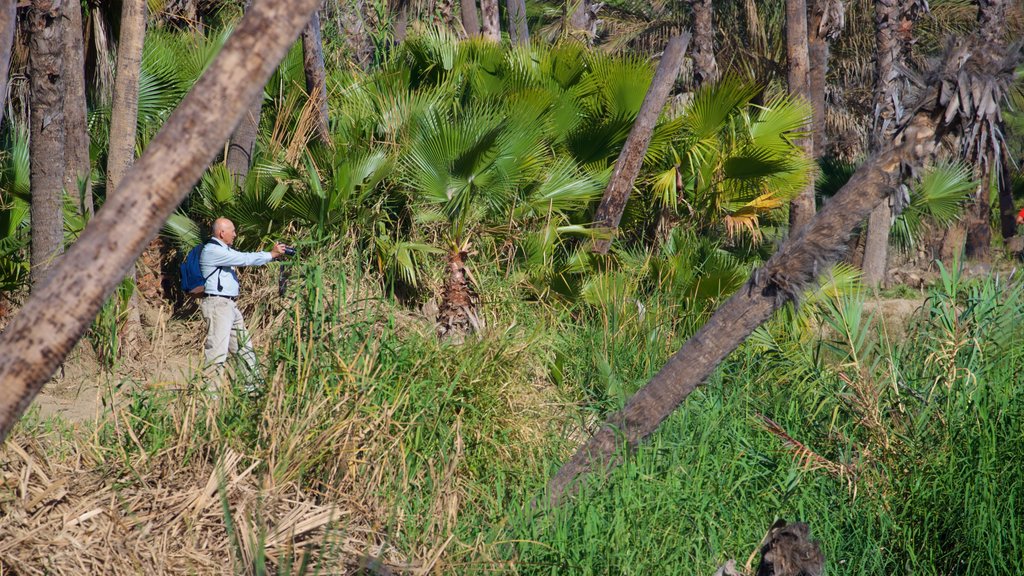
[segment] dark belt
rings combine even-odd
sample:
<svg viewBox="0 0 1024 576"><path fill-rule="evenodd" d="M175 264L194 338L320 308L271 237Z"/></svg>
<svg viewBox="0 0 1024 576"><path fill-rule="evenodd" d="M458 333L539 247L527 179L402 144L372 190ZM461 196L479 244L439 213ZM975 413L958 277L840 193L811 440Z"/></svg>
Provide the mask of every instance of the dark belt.
<svg viewBox="0 0 1024 576"><path fill-rule="evenodd" d="M239 296L232 296L216 294L204 294L203 297L212 297L230 299L228 300L236 301L238 297Z"/></svg>

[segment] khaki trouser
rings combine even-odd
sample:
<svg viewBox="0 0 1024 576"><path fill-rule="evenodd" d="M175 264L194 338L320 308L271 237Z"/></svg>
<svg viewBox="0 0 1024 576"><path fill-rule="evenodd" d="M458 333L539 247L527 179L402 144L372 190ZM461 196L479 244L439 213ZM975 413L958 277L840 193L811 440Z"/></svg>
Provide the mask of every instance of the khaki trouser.
<svg viewBox="0 0 1024 576"><path fill-rule="evenodd" d="M209 326L204 348L206 362L207 366L222 366L230 353L238 356L251 376L258 377L255 354L241 314L233 300L217 297L205 297L200 304L200 309Z"/></svg>

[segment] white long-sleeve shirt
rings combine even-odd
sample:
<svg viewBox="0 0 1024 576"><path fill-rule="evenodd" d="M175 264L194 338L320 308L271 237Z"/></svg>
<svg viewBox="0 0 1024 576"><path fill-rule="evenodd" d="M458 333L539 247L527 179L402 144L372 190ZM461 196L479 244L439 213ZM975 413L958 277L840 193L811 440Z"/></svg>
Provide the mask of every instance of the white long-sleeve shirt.
<svg viewBox="0 0 1024 576"><path fill-rule="evenodd" d="M270 252L240 252L231 248L215 237L203 248L200 259L200 270L206 280L205 285L205 293L209 295L218 295L234 297L239 296L239 282L233 266L255 266L267 264L273 259Z"/></svg>

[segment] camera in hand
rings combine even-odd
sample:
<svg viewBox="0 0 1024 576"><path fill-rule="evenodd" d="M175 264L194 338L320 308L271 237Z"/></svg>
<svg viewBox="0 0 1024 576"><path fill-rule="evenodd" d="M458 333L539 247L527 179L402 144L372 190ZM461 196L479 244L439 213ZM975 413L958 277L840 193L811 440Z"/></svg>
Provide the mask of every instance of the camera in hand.
<svg viewBox="0 0 1024 576"><path fill-rule="evenodd" d="M287 245L284 249L284 255L289 256L294 256L297 252L295 248L288 246Z"/></svg>

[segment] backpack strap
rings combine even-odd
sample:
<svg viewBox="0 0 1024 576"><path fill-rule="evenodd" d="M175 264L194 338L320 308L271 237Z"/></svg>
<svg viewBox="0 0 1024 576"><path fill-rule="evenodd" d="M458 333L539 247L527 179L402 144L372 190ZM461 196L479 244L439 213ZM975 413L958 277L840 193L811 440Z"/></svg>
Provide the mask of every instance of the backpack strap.
<svg viewBox="0 0 1024 576"><path fill-rule="evenodd" d="M221 282L219 273L223 271L224 266L216 266L210 274L204 277L204 284L214 273L218 273L218 284L217 288L219 292L223 290ZM208 238L204 243L204 250L206 245L216 243L213 238Z"/></svg>

